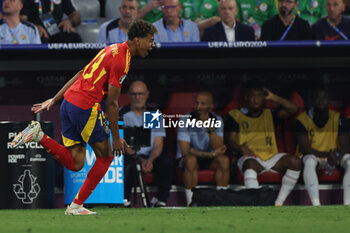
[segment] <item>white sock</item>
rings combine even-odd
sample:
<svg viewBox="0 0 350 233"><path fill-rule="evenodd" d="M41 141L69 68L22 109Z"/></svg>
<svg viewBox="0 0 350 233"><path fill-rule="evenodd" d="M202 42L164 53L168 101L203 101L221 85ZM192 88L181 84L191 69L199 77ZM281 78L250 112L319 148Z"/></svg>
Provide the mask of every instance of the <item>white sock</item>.
<svg viewBox="0 0 350 233"><path fill-rule="evenodd" d="M313 206L318 206L320 205L319 194L319 184L316 171L317 161L312 158L309 158L304 161L304 166L303 175L305 186L308 192L311 201Z"/></svg>
<svg viewBox="0 0 350 233"><path fill-rule="evenodd" d="M345 169L345 173L343 177L343 181L344 199L344 205L350 205L350 160L346 160L345 163L344 167Z"/></svg>
<svg viewBox="0 0 350 233"><path fill-rule="evenodd" d="M71 209L72 208L78 208L82 206L83 205L79 205L73 202L70 204Z"/></svg>
<svg viewBox="0 0 350 233"><path fill-rule="evenodd" d="M282 179L282 183L280 191L277 198L275 202L275 205L281 206L284 202L287 197L294 187L298 180L300 173L300 171L298 171L287 169L286 173L285 174Z"/></svg>
<svg viewBox="0 0 350 233"><path fill-rule="evenodd" d="M255 189L259 188L259 186L257 178L257 172L252 169L248 169L244 171L244 183L246 188L255 188Z"/></svg>
<svg viewBox="0 0 350 233"><path fill-rule="evenodd" d="M216 190L227 190L228 188L228 186L216 186Z"/></svg>
<svg viewBox="0 0 350 233"><path fill-rule="evenodd" d="M191 203L192 201L193 191L192 193L191 189L185 189L186 198L187 204L188 207Z"/></svg>
<svg viewBox="0 0 350 233"><path fill-rule="evenodd" d="M39 131L39 132L35 140L35 141L40 142L44 135L44 132L43 131Z"/></svg>

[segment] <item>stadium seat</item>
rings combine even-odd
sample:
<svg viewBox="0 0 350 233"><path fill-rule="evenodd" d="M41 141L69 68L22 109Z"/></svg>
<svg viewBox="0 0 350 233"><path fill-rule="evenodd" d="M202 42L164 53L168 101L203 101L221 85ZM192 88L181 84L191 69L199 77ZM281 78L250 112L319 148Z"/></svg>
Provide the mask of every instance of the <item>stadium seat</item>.
<svg viewBox="0 0 350 233"><path fill-rule="evenodd" d="M335 182L341 182L343 177L343 173L339 170L338 169L334 169L332 174L330 175L326 174L326 170L324 169L322 169L317 171L318 178L320 183Z"/></svg>
<svg viewBox="0 0 350 233"><path fill-rule="evenodd" d="M83 42L86 43L96 43L98 38L98 34L100 29L101 24L107 19L97 18L87 18L89 19L84 19L82 20L82 24L80 25L76 28L76 32L81 36Z"/></svg>
<svg viewBox="0 0 350 233"><path fill-rule="evenodd" d="M131 103L130 102L130 101L127 95L127 93L121 93L118 100L119 107L123 107Z"/></svg>
<svg viewBox="0 0 350 233"><path fill-rule="evenodd" d="M99 1L95 0L72 0L74 5L75 5L80 14L83 19L88 18L96 18L100 16L100 6Z"/></svg>
<svg viewBox="0 0 350 233"><path fill-rule="evenodd" d="M105 16L110 19L115 18L119 18L120 16L119 8L121 4L121 0L106 0L105 9Z"/></svg>

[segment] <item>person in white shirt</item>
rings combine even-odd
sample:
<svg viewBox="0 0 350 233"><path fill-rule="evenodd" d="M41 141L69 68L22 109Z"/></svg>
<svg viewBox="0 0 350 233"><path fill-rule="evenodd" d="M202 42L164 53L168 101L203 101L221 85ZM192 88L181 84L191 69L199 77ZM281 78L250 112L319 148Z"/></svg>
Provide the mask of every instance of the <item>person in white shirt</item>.
<svg viewBox="0 0 350 233"><path fill-rule="evenodd" d="M254 30L250 26L246 25L240 23L235 20L238 10L235 0L220 0L219 7L218 11L221 19L221 21L206 29L203 34L202 41L255 41Z"/></svg>

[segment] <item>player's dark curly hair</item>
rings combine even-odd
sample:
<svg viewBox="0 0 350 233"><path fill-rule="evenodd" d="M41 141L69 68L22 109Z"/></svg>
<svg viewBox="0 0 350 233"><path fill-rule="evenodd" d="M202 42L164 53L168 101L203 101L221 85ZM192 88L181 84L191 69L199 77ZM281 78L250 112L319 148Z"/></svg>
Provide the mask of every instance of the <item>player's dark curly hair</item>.
<svg viewBox="0 0 350 233"><path fill-rule="evenodd" d="M128 38L129 40L133 40L136 37L143 38L149 35L150 34L158 33L158 32L155 26L150 23L143 20L136 20L129 26L128 33Z"/></svg>

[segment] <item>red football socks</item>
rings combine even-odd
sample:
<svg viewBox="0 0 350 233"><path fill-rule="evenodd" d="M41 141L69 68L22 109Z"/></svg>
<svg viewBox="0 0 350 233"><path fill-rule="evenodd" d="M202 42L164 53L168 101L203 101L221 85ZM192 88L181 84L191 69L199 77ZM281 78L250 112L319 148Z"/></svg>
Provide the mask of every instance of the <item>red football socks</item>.
<svg viewBox="0 0 350 233"><path fill-rule="evenodd" d="M74 160L72 156L70 151L65 147L57 142L56 141L45 134L41 140L40 143L48 152L52 154L57 161L65 167L70 170L75 170L74 164Z"/></svg>
<svg viewBox="0 0 350 233"><path fill-rule="evenodd" d="M95 162L93 166L90 170L85 181L79 191L73 202L78 205L82 205L85 201L91 194L96 187L107 171L115 156L111 156L106 158L97 157Z"/></svg>

